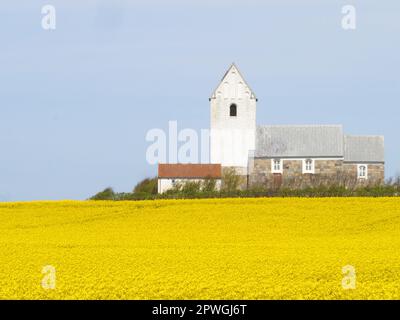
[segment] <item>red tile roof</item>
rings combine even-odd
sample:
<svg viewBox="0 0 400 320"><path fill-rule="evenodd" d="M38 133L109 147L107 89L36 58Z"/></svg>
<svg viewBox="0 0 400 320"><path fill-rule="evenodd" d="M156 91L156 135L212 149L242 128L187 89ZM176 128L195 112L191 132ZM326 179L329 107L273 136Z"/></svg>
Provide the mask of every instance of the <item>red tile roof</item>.
<svg viewBox="0 0 400 320"><path fill-rule="evenodd" d="M221 164L158 164L158 177L161 178L212 178L220 179L222 175L222 169Z"/></svg>

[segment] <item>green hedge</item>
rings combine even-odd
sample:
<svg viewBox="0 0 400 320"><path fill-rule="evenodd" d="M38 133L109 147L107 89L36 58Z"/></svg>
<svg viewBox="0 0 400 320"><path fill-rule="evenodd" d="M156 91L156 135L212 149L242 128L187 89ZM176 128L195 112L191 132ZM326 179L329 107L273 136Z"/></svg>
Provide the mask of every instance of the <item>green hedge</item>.
<svg viewBox="0 0 400 320"><path fill-rule="evenodd" d="M170 190L163 194L157 194L141 192L139 193L112 193L107 189L101 193L90 199L93 200L114 200L118 201L127 200L145 200L168 199L195 199L218 198L238 198L277 197L395 197L400 196L400 185L387 185L371 187L362 187L354 189L349 189L339 186L328 186L312 187L301 189L290 189L262 190L258 189L239 191L200 191L197 186L192 185L178 190ZM107 195L103 198L101 195Z"/></svg>

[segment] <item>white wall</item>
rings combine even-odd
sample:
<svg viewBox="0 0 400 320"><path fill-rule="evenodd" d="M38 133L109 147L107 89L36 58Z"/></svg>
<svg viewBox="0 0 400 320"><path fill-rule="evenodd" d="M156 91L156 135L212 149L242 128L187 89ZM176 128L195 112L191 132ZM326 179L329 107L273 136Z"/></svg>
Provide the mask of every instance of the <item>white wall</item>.
<svg viewBox="0 0 400 320"><path fill-rule="evenodd" d="M210 149L211 163L219 163L223 166L243 167L247 168L249 150L255 150L256 112L256 98L251 90L247 85L237 68L233 65L211 98L211 128ZM237 104L237 117L230 117L230 108L231 104Z"/></svg>
<svg viewBox="0 0 400 320"><path fill-rule="evenodd" d="M193 182L197 182L206 180L204 179L158 179L158 193L163 193L173 188L174 184L178 183ZM221 179L217 179L216 182L216 190L220 190L221 186Z"/></svg>

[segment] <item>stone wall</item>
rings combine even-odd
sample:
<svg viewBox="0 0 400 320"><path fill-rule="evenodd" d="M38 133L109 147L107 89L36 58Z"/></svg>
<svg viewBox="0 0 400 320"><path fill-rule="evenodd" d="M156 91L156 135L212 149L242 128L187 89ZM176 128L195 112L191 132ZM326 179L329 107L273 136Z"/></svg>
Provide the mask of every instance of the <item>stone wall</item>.
<svg viewBox="0 0 400 320"><path fill-rule="evenodd" d="M254 159L253 164L253 168L250 169L249 176L249 185L255 187L259 186L262 187L268 184L269 180L271 177L271 160L269 159Z"/></svg>
<svg viewBox="0 0 400 320"><path fill-rule="evenodd" d="M343 160L315 160L315 170L314 174L303 174L303 165L302 160L283 160L283 170L281 182L271 171L271 159L255 158L254 163L249 175L249 186L256 188L275 188L281 185L285 187L294 188L302 188L307 186L330 185L334 184L339 185L344 185L350 187L381 184L384 182L384 164L368 164L368 179L357 179L357 164L344 163Z"/></svg>
<svg viewBox="0 0 400 320"><path fill-rule="evenodd" d="M380 185L384 183L385 177L385 168L384 164L368 164L368 179L357 179L357 184L364 186L369 185ZM344 163L343 166L343 171L345 172L346 176L355 177L357 178L357 164L349 163Z"/></svg>
<svg viewBox="0 0 400 320"><path fill-rule="evenodd" d="M368 177L375 182L380 183L378 184L383 184L385 180L385 168L384 164L369 164L368 167Z"/></svg>

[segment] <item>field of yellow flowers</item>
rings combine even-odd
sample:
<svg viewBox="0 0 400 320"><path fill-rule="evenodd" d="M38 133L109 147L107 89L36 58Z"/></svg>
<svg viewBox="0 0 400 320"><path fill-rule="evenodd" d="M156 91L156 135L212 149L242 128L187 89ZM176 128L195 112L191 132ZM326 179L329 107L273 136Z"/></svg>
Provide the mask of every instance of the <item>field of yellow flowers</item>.
<svg viewBox="0 0 400 320"><path fill-rule="evenodd" d="M400 201L394 198L280 199L261 199L172 200L140 202L80 202L76 201L9 203L0 203L0 299L390 299L400 299ZM351 266L355 271L348 283L349 274L341 272L344 266Z"/></svg>

